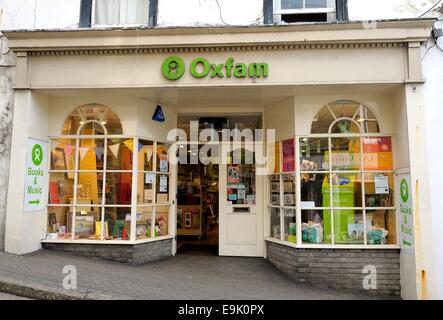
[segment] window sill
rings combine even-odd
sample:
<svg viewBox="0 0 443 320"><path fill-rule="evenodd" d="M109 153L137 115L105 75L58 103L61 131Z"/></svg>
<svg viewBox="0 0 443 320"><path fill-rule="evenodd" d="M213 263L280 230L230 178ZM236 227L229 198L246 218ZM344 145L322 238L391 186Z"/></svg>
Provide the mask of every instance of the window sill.
<svg viewBox="0 0 443 320"><path fill-rule="evenodd" d="M330 250L337 249L353 249L378 250L383 249L387 250L398 249L402 248L398 245L336 245L314 244L303 244L299 245L289 242L280 240L273 238L265 238L265 241L271 242L282 245L294 248L301 249L332 249Z"/></svg>
<svg viewBox="0 0 443 320"><path fill-rule="evenodd" d="M170 235L166 236L164 236L133 241L121 240L72 240L50 239L45 239L41 240L41 243L49 243L70 244L92 244L109 245L113 244L126 245L134 245L152 242L165 240L174 238L174 236Z"/></svg>

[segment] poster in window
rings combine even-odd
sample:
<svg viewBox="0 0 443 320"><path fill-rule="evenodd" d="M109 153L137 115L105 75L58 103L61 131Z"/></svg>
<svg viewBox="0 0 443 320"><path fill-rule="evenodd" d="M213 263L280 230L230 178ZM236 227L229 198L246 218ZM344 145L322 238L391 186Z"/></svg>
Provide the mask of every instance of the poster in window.
<svg viewBox="0 0 443 320"><path fill-rule="evenodd" d="M283 162L282 160L283 166L283 172L294 172L295 170L295 143L294 139L290 139L288 140L282 141L282 150Z"/></svg>
<svg viewBox="0 0 443 320"><path fill-rule="evenodd" d="M393 170L392 146L392 142L390 137L364 137L363 140L364 164L365 170Z"/></svg>
<svg viewBox="0 0 443 320"><path fill-rule="evenodd" d="M227 180L228 184L237 184L241 182L240 175L240 168L238 165L234 165L232 166L228 166L228 175Z"/></svg>
<svg viewBox="0 0 443 320"><path fill-rule="evenodd" d="M163 175L161 175L160 178L160 184L159 188L160 192L167 192L168 187L167 186L167 181L168 183L167 176Z"/></svg>
<svg viewBox="0 0 443 320"><path fill-rule="evenodd" d="M274 158L275 164L274 169L274 173L276 173L280 172L280 144L278 143L277 142L274 146Z"/></svg>

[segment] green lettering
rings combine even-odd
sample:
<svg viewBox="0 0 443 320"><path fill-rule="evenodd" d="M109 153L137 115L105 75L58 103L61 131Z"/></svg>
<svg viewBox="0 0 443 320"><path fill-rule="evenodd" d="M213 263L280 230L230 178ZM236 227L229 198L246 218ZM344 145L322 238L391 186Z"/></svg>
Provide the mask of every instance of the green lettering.
<svg viewBox="0 0 443 320"><path fill-rule="evenodd" d="M213 78L217 76L221 78L223 78L224 77L222 72L223 64L217 64L219 65L213 64L211 64L212 71L211 76L211 78Z"/></svg>
<svg viewBox="0 0 443 320"><path fill-rule="evenodd" d="M232 71L234 59L232 58L228 58L225 64L226 74L227 77L230 78L232 74Z"/></svg>
<svg viewBox="0 0 443 320"><path fill-rule="evenodd" d="M190 69L191 75L197 78L201 78L205 77L209 74L210 70L210 65L208 61L206 59L202 58L196 58L191 62ZM200 63L203 67L203 71L202 72L198 72L197 69L197 67Z"/></svg>
<svg viewBox="0 0 443 320"><path fill-rule="evenodd" d="M246 77L247 69L246 64L242 63L239 63L235 65L234 76L237 78L244 78Z"/></svg>
<svg viewBox="0 0 443 320"><path fill-rule="evenodd" d="M268 77L268 64L266 63L252 63L250 64L249 65L249 77L258 77L256 78L264 77Z"/></svg>

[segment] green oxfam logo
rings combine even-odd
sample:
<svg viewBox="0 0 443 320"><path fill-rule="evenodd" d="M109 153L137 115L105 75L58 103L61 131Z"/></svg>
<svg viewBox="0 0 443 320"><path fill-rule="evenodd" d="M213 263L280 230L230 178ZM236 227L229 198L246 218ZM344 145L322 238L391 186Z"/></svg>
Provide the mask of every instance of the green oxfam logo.
<svg viewBox="0 0 443 320"><path fill-rule="evenodd" d="M180 58L176 56L172 56L168 58L163 62L161 70L164 77L170 80L176 80L180 79L183 75L185 71L185 66L184 61Z"/></svg>
<svg viewBox="0 0 443 320"><path fill-rule="evenodd" d="M35 166L39 166L41 163L43 159L43 153L42 148L39 144L35 144L32 150L32 161Z"/></svg>
<svg viewBox="0 0 443 320"><path fill-rule="evenodd" d="M202 78L209 77L213 79L216 78L222 79L223 78L229 78L233 77L238 78L246 78L248 77L253 79L264 78L268 77L269 70L267 63L259 63L253 62L248 64L235 62L233 58L227 58L226 63L210 63L206 58L198 57L191 61L189 68L190 75L195 78ZM185 65L184 60L176 56L171 56L164 60L161 69L164 77L169 80L178 80L185 74Z"/></svg>
<svg viewBox="0 0 443 320"><path fill-rule="evenodd" d="M409 198L409 189L408 184L406 180L407 179L402 179L400 187L401 197L404 203L408 203L407 202Z"/></svg>

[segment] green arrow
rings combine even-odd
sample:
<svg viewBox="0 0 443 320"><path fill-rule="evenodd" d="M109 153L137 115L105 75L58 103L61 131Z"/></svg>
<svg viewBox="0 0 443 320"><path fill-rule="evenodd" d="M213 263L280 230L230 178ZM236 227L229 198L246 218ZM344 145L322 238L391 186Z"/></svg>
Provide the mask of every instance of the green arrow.
<svg viewBox="0 0 443 320"><path fill-rule="evenodd" d="M31 201L27 202L31 205L39 205L40 203L39 199Z"/></svg>

